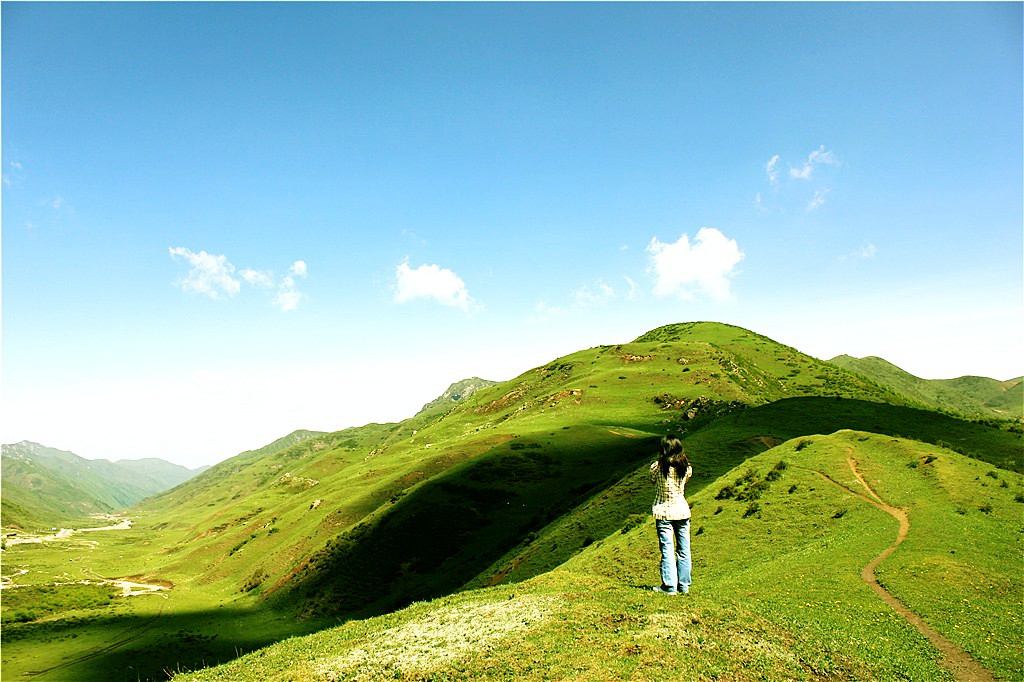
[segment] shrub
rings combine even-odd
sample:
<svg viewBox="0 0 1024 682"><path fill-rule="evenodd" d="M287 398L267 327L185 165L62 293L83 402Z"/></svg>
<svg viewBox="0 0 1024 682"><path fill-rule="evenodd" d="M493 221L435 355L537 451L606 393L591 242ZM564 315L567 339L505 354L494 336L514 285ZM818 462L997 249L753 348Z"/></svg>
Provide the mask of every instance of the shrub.
<svg viewBox="0 0 1024 682"><path fill-rule="evenodd" d="M751 502L748 506L743 515L743 518L746 518L758 513L760 510L760 505L756 502Z"/></svg>
<svg viewBox="0 0 1024 682"><path fill-rule="evenodd" d="M990 503L986 503L979 507L979 511L984 512L982 513L990 514L993 510L992 506Z"/></svg>
<svg viewBox="0 0 1024 682"><path fill-rule="evenodd" d="M734 498L735 494L735 487L732 485L725 485L716 495L716 499L721 500Z"/></svg>
<svg viewBox="0 0 1024 682"><path fill-rule="evenodd" d="M736 495L736 499L742 501L750 501L759 499L762 494L769 488L769 481L755 481L743 491Z"/></svg>
<svg viewBox="0 0 1024 682"><path fill-rule="evenodd" d="M620 530L620 533L624 534L637 527L643 524L647 518L647 514L631 514L626 520L626 522Z"/></svg>

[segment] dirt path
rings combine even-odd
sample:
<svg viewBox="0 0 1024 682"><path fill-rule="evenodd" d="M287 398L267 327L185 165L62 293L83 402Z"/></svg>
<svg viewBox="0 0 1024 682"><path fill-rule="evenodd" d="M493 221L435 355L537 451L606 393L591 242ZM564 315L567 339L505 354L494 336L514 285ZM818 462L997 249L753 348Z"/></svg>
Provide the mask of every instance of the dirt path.
<svg viewBox="0 0 1024 682"><path fill-rule="evenodd" d="M909 518L906 511L888 504L882 500L866 481L857 468L852 448L848 448L848 463L852 472L866 491L867 495L849 488L819 471L814 471L824 479L892 516L899 522L899 529L896 541L862 569L861 577L884 601L926 637L942 654L941 664L951 672L958 682L996 682L996 678L976 661L964 650L929 626L917 614L910 610L879 584L874 571L879 564L894 552L906 538L910 529Z"/></svg>

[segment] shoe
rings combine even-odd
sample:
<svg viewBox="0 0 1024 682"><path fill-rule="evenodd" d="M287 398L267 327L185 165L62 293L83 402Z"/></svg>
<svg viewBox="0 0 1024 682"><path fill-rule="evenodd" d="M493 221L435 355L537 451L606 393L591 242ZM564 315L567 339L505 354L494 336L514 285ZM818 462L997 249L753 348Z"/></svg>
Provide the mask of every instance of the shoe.
<svg viewBox="0 0 1024 682"><path fill-rule="evenodd" d="M660 585L652 587L652 591L662 594L671 595L675 595L677 591L667 589Z"/></svg>
<svg viewBox="0 0 1024 682"><path fill-rule="evenodd" d="M689 591L689 586L683 586L685 587L681 587L677 590L677 594L684 595L688 595Z"/></svg>

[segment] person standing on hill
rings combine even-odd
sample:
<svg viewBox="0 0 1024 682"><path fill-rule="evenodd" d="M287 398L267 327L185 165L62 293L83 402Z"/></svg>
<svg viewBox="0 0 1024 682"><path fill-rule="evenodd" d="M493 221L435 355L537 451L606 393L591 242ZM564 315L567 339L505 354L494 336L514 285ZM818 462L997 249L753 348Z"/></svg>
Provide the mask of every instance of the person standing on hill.
<svg viewBox="0 0 1024 682"><path fill-rule="evenodd" d="M652 511L656 525L661 554L660 569L662 584L651 589L656 592L664 594L688 594L691 582L690 522L691 510L684 496L685 485L692 474L692 468L679 438L669 435L662 438L660 457L650 466L650 477L656 491Z"/></svg>

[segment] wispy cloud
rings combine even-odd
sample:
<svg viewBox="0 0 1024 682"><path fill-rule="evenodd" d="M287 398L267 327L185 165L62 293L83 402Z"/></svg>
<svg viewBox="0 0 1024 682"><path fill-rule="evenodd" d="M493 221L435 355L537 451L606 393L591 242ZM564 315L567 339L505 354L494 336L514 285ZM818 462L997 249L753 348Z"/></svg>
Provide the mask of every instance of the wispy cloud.
<svg viewBox="0 0 1024 682"><path fill-rule="evenodd" d="M777 184L778 174L777 166L780 159L780 155L776 154L765 164L765 170L768 180L771 185Z"/></svg>
<svg viewBox="0 0 1024 682"><path fill-rule="evenodd" d="M278 281L273 272L248 268L238 271L238 277L234 276L235 268L225 255L210 254L204 251L196 253L184 247L174 247L169 250L172 258L185 260L190 266L189 272L175 284L187 292L202 294L216 300L233 297L240 292L242 283L263 290L277 290L270 302L283 312L295 310L305 295L297 289L296 278L305 278L309 272L306 263L300 260L294 262L287 274Z"/></svg>
<svg viewBox="0 0 1024 682"><path fill-rule="evenodd" d="M799 168L790 168L789 177L808 180L812 177L816 167L822 165L840 165L840 161L831 150L826 151L824 145L820 145L818 149L814 150L809 154L806 162Z"/></svg>
<svg viewBox="0 0 1024 682"><path fill-rule="evenodd" d="M227 259L225 255L216 255L201 251L197 253L183 247L173 247L169 249L170 257L184 259L190 266L189 272L175 283L185 291L205 295L215 300L236 295L240 289L240 281L233 276L235 268Z"/></svg>
<svg viewBox="0 0 1024 682"><path fill-rule="evenodd" d="M469 294L464 281L453 271L434 264L430 265L424 264L414 269L409 267L408 257L396 267L395 300L398 304L421 298L432 299L443 305L460 308L467 313L480 307Z"/></svg>
<svg viewBox="0 0 1024 682"><path fill-rule="evenodd" d="M839 261L856 260L865 260L874 258L877 253L877 248L872 242L867 242L861 247L852 253L843 255L839 257Z"/></svg>
<svg viewBox="0 0 1024 682"><path fill-rule="evenodd" d="M247 284L261 288L268 289L274 287L274 280L273 273L269 271L259 271L251 269L244 269L238 273Z"/></svg>
<svg viewBox="0 0 1024 682"><path fill-rule="evenodd" d="M728 238L717 229L704 227L697 234L692 244L685 233L675 243L664 243L653 237L647 248L650 258L648 271L654 274L655 280L654 294L658 296L676 296L684 300L692 300L697 292L703 293L717 301L731 301L730 279L735 273L735 267L744 257L735 240Z"/></svg>
<svg viewBox="0 0 1024 682"><path fill-rule="evenodd" d="M641 296L640 286L631 278L625 275L624 279L627 281L628 290L626 294L626 299L631 301L636 300Z"/></svg>
<svg viewBox="0 0 1024 682"><path fill-rule="evenodd" d="M806 207L807 212L811 212L816 210L826 203L826 196L830 190L825 190L816 190L814 196L808 203Z"/></svg>
<svg viewBox="0 0 1024 682"><path fill-rule="evenodd" d="M17 178L12 176L20 175L19 171L21 171L23 167L21 163L17 161L10 161L9 165L12 173L2 173L2 185L12 185Z"/></svg>
<svg viewBox="0 0 1024 682"><path fill-rule="evenodd" d="M304 297L303 293L298 291L295 280L297 278L305 278L307 275L307 264L301 260L296 260L291 267L287 275L283 277L279 285L277 294L272 302L283 312L295 310L300 302Z"/></svg>
<svg viewBox="0 0 1024 682"><path fill-rule="evenodd" d="M762 195L760 192L756 192L754 199L754 205L757 210L761 212L769 212L770 210L764 203Z"/></svg>
<svg viewBox="0 0 1024 682"><path fill-rule="evenodd" d="M574 307L579 308L598 306L603 305L614 299L616 295L614 289L610 286L599 280L593 286L589 285L585 285L576 291L574 298Z"/></svg>
<svg viewBox="0 0 1024 682"><path fill-rule="evenodd" d="M535 305L536 316L528 319L527 322L534 322L541 323L546 322L552 319L564 317L566 313L565 309L561 307L550 305L546 300L542 300Z"/></svg>

